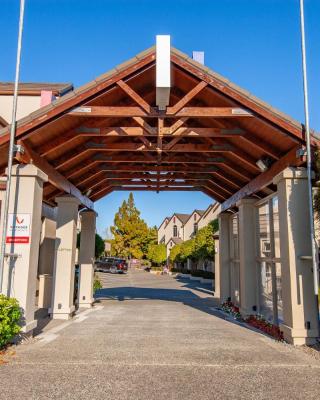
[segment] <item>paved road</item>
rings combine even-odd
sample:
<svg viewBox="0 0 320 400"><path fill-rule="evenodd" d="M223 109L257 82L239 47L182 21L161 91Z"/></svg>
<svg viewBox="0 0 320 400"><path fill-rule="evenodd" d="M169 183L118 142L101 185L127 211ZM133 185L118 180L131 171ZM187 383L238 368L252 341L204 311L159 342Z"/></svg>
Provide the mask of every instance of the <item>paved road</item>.
<svg viewBox="0 0 320 400"><path fill-rule="evenodd" d="M171 400L242 399L320 399L320 361L299 349L276 342L262 335L227 321L212 310L213 304L209 286L201 285L187 281L177 281L170 277L155 276L141 271L133 271L126 275L105 275L103 279L105 287L99 294L100 303L92 310L82 313L72 321L55 326L44 334L42 339L18 346L16 355L8 358L9 363L0 367L0 399L114 399L147 400L160 399Z"/></svg>

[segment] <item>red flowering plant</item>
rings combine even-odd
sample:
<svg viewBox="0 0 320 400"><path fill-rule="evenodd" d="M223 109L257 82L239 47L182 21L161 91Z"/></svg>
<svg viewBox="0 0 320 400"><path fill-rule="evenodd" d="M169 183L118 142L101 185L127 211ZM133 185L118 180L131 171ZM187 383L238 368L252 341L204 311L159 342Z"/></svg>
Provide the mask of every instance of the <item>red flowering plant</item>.
<svg viewBox="0 0 320 400"><path fill-rule="evenodd" d="M235 319L242 321L243 321L243 319L239 309L240 308L236 306L229 300L228 300L222 304L220 308L224 312L231 315Z"/></svg>
<svg viewBox="0 0 320 400"><path fill-rule="evenodd" d="M263 316L259 315L251 315L245 319L245 322L257 329L258 329L271 336L277 340L280 341L284 341L283 334L283 333L278 326L271 323L265 320Z"/></svg>

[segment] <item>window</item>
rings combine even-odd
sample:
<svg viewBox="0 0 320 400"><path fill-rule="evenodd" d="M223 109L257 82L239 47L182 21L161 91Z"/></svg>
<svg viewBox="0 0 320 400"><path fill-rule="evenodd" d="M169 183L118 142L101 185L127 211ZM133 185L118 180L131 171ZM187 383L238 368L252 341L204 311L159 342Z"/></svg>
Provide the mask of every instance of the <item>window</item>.
<svg viewBox="0 0 320 400"><path fill-rule="evenodd" d="M165 235L161 238L160 243L160 244L164 244L165 242Z"/></svg>
<svg viewBox="0 0 320 400"><path fill-rule="evenodd" d="M195 235L198 231L198 223L194 223L193 228L193 234Z"/></svg>
<svg viewBox="0 0 320 400"><path fill-rule="evenodd" d="M258 243L258 254L257 258L259 285L259 305L258 303L259 312L269 321L275 324L279 324L282 320L282 296L281 273L280 244L278 205L278 199L275 195L273 198L259 205L257 211Z"/></svg>
<svg viewBox="0 0 320 400"><path fill-rule="evenodd" d="M173 237L178 237L178 232L177 225L174 225L173 228Z"/></svg>
<svg viewBox="0 0 320 400"><path fill-rule="evenodd" d="M234 214L230 221L231 227L230 231L231 235L230 247L231 261L231 268L230 272L231 278L231 299L235 304L240 305L240 268L239 245L239 225L238 214Z"/></svg>
<svg viewBox="0 0 320 400"><path fill-rule="evenodd" d="M198 220L197 219L197 215L195 213L194 215L194 221Z"/></svg>

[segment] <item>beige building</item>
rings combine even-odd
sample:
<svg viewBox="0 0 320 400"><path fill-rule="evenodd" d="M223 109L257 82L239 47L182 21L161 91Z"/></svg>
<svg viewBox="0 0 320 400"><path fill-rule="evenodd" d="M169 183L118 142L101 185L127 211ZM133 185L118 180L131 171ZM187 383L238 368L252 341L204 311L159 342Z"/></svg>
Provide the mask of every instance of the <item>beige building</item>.
<svg viewBox="0 0 320 400"><path fill-rule="evenodd" d="M171 249L177 244L184 242L194 237L198 230L204 227L219 216L219 203L209 204L209 207L205 210L195 210L190 214L182 214L176 213L169 217L165 217L158 229L158 243L166 244L167 250L167 257L169 257ZM201 270L203 267L202 263L201 263ZM212 271L212 266L210 268ZM207 262L205 262L206 266Z"/></svg>

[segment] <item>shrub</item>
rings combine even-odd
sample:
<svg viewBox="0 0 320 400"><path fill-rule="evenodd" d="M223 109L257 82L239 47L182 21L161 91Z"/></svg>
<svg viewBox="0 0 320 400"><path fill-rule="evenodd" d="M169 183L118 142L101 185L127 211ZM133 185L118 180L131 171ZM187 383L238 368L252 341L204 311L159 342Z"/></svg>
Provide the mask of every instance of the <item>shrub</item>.
<svg viewBox="0 0 320 400"><path fill-rule="evenodd" d="M150 246L149 245L148 256L149 260L154 264L159 265L157 266L163 265L166 261L167 257L166 252L166 248L165 244L154 244Z"/></svg>
<svg viewBox="0 0 320 400"><path fill-rule="evenodd" d="M100 279L95 275L94 277L93 288L93 292L96 293L96 291L102 289L102 287L103 287Z"/></svg>
<svg viewBox="0 0 320 400"><path fill-rule="evenodd" d="M9 298L4 295L0 295L0 348L6 346L11 340L16 335L20 332L21 328L18 323L22 315L22 313L18 301L14 298Z"/></svg>

